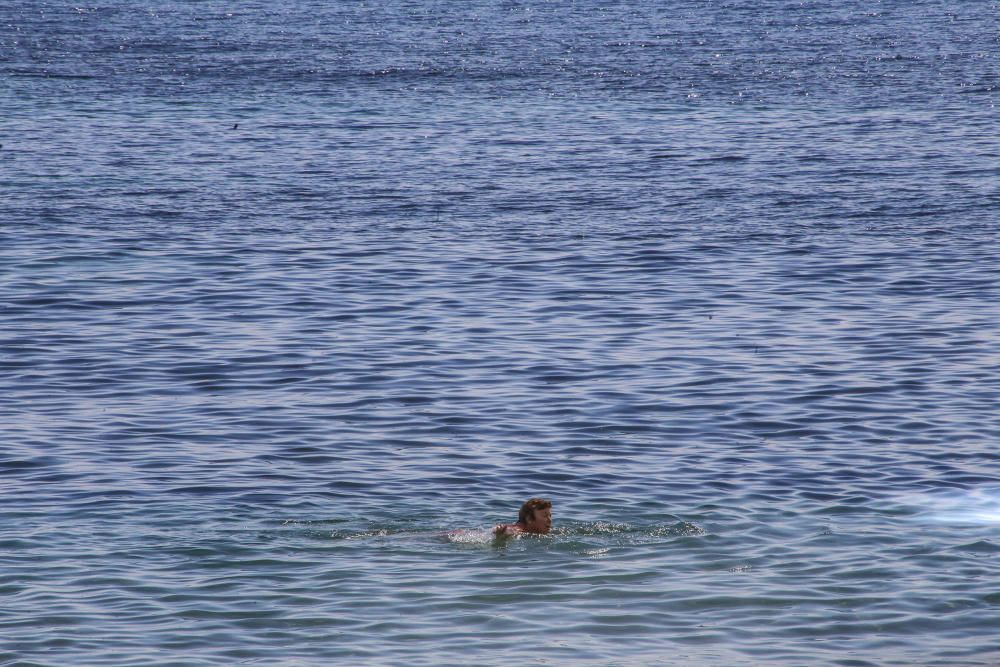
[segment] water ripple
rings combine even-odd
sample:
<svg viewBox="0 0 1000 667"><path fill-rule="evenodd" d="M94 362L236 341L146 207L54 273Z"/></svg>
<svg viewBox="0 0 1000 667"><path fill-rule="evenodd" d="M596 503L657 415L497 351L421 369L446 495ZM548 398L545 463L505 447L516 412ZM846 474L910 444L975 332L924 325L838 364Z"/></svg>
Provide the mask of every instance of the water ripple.
<svg viewBox="0 0 1000 667"><path fill-rule="evenodd" d="M987 4L882 6L780 2L601 6L591 3L246 3L236 8L213 1L112 6L0 6L0 70L10 76L0 149L0 419L0 663L108 665L353 664L761 665L995 665L1000 511L997 232L994 16ZM552 534L497 542L489 527L515 519L520 502L537 494L554 500Z"/></svg>

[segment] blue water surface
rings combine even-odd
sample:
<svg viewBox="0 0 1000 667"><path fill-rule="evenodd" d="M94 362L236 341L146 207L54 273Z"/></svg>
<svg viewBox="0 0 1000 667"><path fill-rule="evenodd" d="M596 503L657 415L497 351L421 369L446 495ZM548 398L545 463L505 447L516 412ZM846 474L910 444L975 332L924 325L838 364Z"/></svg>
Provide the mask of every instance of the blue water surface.
<svg viewBox="0 0 1000 667"><path fill-rule="evenodd" d="M1000 663L1000 289L1000 141L997 122L999 9L996 2L643 2L549 1L223 2L219 0L83 4L0 2L0 663L14 665L560 665L990 666ZM554 533L496 543L488 531L533 495L554 501Z"/></svg>

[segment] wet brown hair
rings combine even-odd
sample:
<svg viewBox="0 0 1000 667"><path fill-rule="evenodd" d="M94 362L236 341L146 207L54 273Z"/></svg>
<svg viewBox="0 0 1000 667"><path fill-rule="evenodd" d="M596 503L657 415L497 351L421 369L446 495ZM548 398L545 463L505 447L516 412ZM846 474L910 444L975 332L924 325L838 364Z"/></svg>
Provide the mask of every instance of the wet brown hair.
<svg viewBox="0 0 1000 667"><path fill-rule="evenodd" d="M525 523L529 517L537 510L546 509L553 507L551 501L541 498L531 498L523 504L519 511L518 522L521 523Z"/></svg>

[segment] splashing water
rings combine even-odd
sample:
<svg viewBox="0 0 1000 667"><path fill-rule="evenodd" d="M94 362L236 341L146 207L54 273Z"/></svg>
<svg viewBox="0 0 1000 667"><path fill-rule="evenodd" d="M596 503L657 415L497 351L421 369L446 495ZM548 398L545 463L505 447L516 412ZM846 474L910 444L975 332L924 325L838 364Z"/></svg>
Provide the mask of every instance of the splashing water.
<svg viewBox="0 0 1000 667"><path fill-rule="evenodd" d="M448 532L444 536L447 541L455 544L478 545L486 545L491 544L494 540L493 530L484 528L482 529L461 529Z"/></svg>
<svg viewBox="0 0 1000 667"><path fill-rule="evenodd" d="M568 543L576 540L590 538L603 539L614 538L619 543L638 543L655 539L706 535L706 531L693 523L681 521L669 525L633 526L628 524L598 521L589 523L573 523L555 527L548 536L529 536L534 539L545 538ZM446 541L453 544L482 545L492 544L495 539L492 529L484 528L452 530L442 535ZM584 551L587 555L602 555L609 550L603 547ZM514 539L525 537L515 535Z"/></svg>

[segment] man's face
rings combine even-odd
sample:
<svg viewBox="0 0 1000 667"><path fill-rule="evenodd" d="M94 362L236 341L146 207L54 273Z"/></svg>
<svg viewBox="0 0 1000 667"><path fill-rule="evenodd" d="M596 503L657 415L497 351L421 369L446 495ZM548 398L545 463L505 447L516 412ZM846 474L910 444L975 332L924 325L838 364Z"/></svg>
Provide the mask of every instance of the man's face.
<svg viewBox="0 0 1000 667"><path fill-rule="evenodd" d="M549 533L551 528L551 508L536 509L530 514L525 523L525 528L526 532L545 534Z"/></svg>

